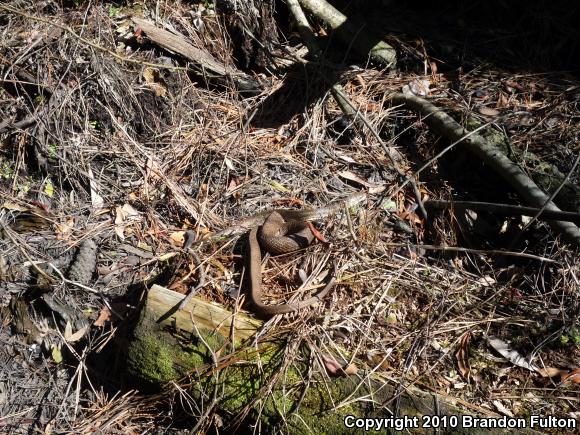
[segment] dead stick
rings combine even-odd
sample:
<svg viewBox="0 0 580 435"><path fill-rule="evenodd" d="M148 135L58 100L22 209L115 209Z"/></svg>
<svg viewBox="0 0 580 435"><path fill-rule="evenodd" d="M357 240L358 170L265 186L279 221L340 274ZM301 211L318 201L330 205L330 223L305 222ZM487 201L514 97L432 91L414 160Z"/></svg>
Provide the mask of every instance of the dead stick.
<svg viewBox="0 0 580 435"><path fill-rule="evenodd" d="M429 200L424 203L427 208L442 209L463 209L478 210L510 216L524 215L525 216L533 216L541 210L538 208L507 204L502 204L486 202L466 201ZM557 220L573 222L580 225L580 213L565 211L543 210L537 218L541 220Z"/></svg>

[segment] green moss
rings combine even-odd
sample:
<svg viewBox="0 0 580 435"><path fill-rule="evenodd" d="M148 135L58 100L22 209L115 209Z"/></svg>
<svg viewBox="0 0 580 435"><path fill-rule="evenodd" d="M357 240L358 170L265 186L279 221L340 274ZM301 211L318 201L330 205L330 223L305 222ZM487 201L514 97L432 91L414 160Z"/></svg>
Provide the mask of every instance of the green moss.
<svg viewBox="0 0 580 435"><path fill-rule="evenodd" d="M253 351L247 351L242 359L246 361L227 368L222 374L223 383L225 392L224 399L221 403L222 407L229 412L235 414L239 412L258 395L260 390L279 370L283 361L284 356L282 351L278 348L269 344L265 344L266 347L264 351L257 353ZM264 406L268 414L277 406L271 401L278 402L283 399L275 388L273 394L267 400ZM290 369L286 375L286 381L293 382L297 377L297 373ZM288 402L283 406L289 406L293 402Z"/></svg>
<svg viewBox="0 0 580 435"><path fill-rule="evenodd" d="M211 361L211 352L217 351L224 343L223 337L216 333L201 331L203 339L189 339L191 343L183 344L179 337L162 331L152 318L144 313L134 333L134 337L129 348L127 358L127 370L137 387L147 391L159 390L164 383L179 378L189 371Z"/></svg>
<svg viewBox="0 0 580 435"><path fill-rule="evenodd" d="M136 376L147 390L154 389L161 384L175 378L177 374L173 367L173 363L169 349L152 336L145 336L137 339L133 342L129 350L128 359L131 374Z"/></svg>

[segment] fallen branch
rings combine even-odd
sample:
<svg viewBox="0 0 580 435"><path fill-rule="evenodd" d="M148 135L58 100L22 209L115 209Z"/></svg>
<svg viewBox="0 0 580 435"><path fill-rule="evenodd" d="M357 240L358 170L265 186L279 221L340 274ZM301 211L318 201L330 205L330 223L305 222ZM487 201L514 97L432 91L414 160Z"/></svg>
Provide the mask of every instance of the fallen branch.
<svg viewBox="0 0 580 435"><path fill-rule="evenodd" d="M195 64L199 65L204 72L209 72L209 75L213 75L216 80L224 84L228 84L229 80L234 81L239 91L254 92L260 91L260 85L254 78L230 66L227 66L215 59L208 53L188 43L183 36L175 34L163 29L158 28L151 22L135 17L131 18L151 40L163 48L173 52L182 56Z"/></svg>
<svg viewBox="0 0 580 435"><path fill-rule="evenodd" d="M411 244L409 243L397 243L387 242L385 246L402 248L407 247L412 247L420 249L441 251L448 252L460 252L477 254L488 255L497 255L523 258L550 263L559 264L558 261L548 258L531 254L502 250L491 250L475 249L460 247L436 245Z"/></svg>
<svg viewBox="0 0 580 435"><path fill-rule="evenodd" d="M469 138L464 138L469 132L441 109L423 99L413 95L398 94L391 95L390 99L395 105L399 104L423 117L425 122L436 132L451 141L457 141L481 159L510 185L522 198L532 206L542 208L546 203L546 210L561 211L549 198L530 178L520 167L513 162L494 146L490 145L479 134L471 134ZM561 221L551 221L550 226L554 231L560 234L576 246L580 246L580 230L574 223Z"/></svg>
<svg viewBox="0 0 580 435"><path fill-rule="evenodd" d="M392 166L401 178L405 178L405 174L400 168L394 155L381 138L377 131L373 127L359 109L355 107L340 84L334 83L331 88L331 94L345 116L352 120L361 130L366 127L376 139L391 162ZM314 56L319 57L322 52L319 47L312 29L298 1L299 0L287 0L287 5L294 18L300 34L306 45L310 53ZM427 213L424 207L419 190L414 179L410 179L419 208L424 219L428 219Z"/></svg>
<svg viewBox="0 0 580 435"><path fill-rule="evenodd" d="M369 30L363 28L359 25L355 25L351 20L335 8L325 0L298 0L302 7L329 25L335 32L334 34L346 44L353 47L356 52L362 56L370 56L373 60L391 68L396 64L396 53L395 49L379 38L375 38Z"/></svg>

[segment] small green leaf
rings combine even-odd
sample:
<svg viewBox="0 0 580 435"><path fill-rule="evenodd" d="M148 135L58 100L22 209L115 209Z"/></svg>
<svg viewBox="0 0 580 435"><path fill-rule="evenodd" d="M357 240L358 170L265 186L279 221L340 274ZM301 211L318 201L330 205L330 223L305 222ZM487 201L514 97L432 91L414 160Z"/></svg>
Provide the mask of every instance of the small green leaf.
<svg viewBox="0 0 580 435"><path fill-rule="evenodd" d="M381 205L382 209L386 211L395 211L397 210L397 206L395 202L391 200L387 201L383 201Z"/></svg>
<svg viewBox="0 0 580 435"><path fill-rule="evenodd" d="M52 344L51 347L51 355L54 361L58 364L60 364L63 360L63 359L60 347L55 344Z"/></svg>
<svg viewBox="0 0 580 435"><path fill-rule="evenodd" d="M47 179L44 189L44 193L50 197L52 197L54 194L54 187L50 179Z"/></svg>
<svg viewBox="0 0 580 435"><path fill-rule="evenodd" d="M290 193L291 191L287 188L278 182L276 181L271 181L269 184L276 190L283 193Z"/></svg>
<svg viewBox="0 0 580 435"><path fill-rule="evenodd" d="M153 248L144 242L139 242L137 245L138 248L148 252L153 252Z"/></svg>
<svg viewBox="0 0 580 435"><path fill-rule="evenodd" d="M57 148L56 144L53 143L49 145L48 153L50 158L56 158L57 156Z"/></svg>
<svg viewBox="0 0 580 435"><path fill-rule="evenodd" d="M121 8L119 7L109 6L108 10L108 14L110 18L116 18L118 15Z"/></svg>

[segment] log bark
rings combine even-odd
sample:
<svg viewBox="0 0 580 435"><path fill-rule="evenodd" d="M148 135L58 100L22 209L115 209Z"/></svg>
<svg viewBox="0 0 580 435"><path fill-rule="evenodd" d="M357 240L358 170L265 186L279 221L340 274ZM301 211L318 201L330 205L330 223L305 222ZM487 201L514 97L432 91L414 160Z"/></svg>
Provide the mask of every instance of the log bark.
<svg viewBox="0 0 580 435"><path fill-rule="evenodd" d="M363 28L355 23L350 19L324 0L299 0L300 5L305 9L323 21L334 30L334 34L345 44L352 47L359 55L366 57L370 55L371 59L385 66L394 67L396 64L396 50L378 37L373 36L372 30Z"/></svg>

